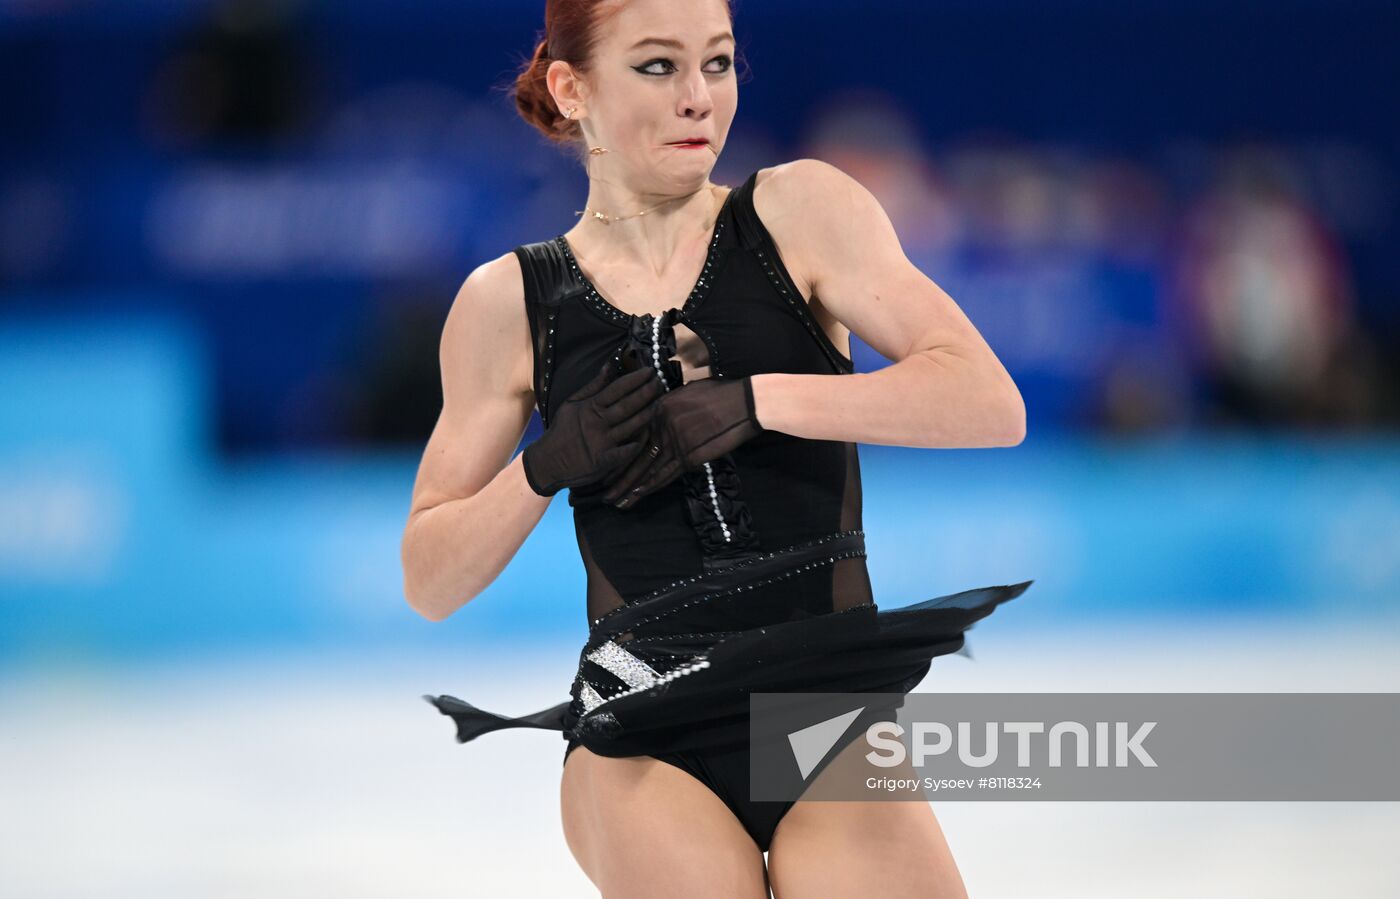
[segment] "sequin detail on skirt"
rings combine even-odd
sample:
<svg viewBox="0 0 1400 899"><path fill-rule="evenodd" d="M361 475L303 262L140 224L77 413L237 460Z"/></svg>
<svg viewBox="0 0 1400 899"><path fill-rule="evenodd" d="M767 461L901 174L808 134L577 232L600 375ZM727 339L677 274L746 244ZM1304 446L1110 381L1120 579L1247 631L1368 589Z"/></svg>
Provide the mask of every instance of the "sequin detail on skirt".
<svg viewBox="0 0 1400 899"><path fill-rule="evenodd" d="M459 743L501 728L530 727L560 731L563 738L604 756L621 757L747 745L749 693L847 692L906 694L920 684L935 657L964 650L966 630L1001 604L1022 594L1032 581L965 590L897 608L877 609L872 601L817 614L800 609L812 589L825 596L829 567L843 559L864 555L864 534L860 530L836 532L677 582L632 601L592 621L568 701L532 714L514 718L486 712L450 695L424 697L456 722Z"/></svg>
<svg viewBox="0 0 1400 899"><path fill-rule="evenodd" d="M588 659L611 673L629 686L636 688L649 687L660 679L660 673L613 641L609 640L587 655Z"/></svg>

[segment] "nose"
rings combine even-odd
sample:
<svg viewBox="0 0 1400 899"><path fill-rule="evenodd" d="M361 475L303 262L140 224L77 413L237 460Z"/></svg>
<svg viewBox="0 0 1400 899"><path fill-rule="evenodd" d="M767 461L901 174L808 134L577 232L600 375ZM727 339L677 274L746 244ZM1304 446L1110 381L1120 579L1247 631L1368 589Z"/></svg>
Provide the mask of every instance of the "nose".
<svg viewBox="0 0 1400 899"><path fill-rule="evenodd" d="M683 86L680 98L680 114L688 118L693 117L699 120L704 120L713 110L713 99L704 71L696 71L681 82Z"/></svg>

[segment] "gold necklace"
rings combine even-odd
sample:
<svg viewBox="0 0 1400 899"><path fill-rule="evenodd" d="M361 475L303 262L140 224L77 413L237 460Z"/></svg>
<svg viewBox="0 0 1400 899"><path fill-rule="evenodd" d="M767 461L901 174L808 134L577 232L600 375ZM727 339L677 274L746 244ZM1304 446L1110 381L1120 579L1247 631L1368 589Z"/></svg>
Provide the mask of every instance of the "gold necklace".
<svg viewBox="0 0 1400 899"><path fill-rule="evenodd" d="M640 217L662 206L681 200L688 199L701 191L712 186L708 185L682 198L672 198L640 212L622 216L610 216L597 210L592 210L587 207L583 210L576 211L575 215L582 215L586 212L592 212L591 217L609 225L614 222L625 220L634 217Z"/></svg>

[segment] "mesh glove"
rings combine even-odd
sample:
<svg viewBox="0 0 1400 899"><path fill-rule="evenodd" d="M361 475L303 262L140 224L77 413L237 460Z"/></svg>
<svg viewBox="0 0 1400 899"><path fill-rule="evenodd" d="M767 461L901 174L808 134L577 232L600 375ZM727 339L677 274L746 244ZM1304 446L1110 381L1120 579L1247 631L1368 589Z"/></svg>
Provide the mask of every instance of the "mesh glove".
<svg viewBox="0 0 1400 899"><path fill-rule="evenodd" d="M522 452L522 462L529 485L539 495L550 496L567 487L580 487L604 480L632 460L647 445L638 439L631 439L646 427L652 411L652 403L663 390L652 371L641 369L615 377L614 359L608 358L595 377L566 400L554 414L549 428Z"/></svg>
<svg viewBox="0 0 1400 899"><path fill-rule="evenodd" d="M610 479L601 498L619 508L627 508L642 497L667 485L683 472L720 457L762 432L763 428L756 416L750 377L727 379L711 377L687 382L656 400L643 444L647 447L616 478Z"/></svg>

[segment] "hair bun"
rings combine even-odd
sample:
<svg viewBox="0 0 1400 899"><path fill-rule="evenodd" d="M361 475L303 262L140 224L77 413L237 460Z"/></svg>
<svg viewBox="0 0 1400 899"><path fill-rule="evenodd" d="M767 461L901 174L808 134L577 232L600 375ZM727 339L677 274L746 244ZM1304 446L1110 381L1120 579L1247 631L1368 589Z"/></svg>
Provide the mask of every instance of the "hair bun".
<svg viewBox="0 0 1400 899"><path fill-rule="evenodd" d="M513 92L517 108L522 118L553 141L567 144L577 136L577 125L563 116L548 89L547 76L549 65L555 61L549 54L549 43L546 38L538 42L532 59L517 76Z"/></svg>

